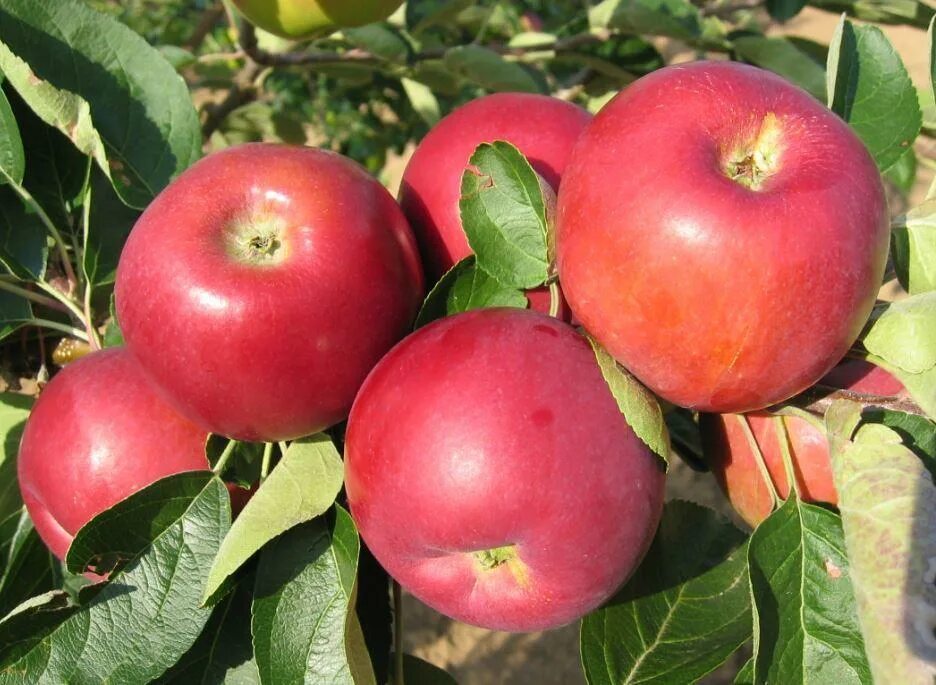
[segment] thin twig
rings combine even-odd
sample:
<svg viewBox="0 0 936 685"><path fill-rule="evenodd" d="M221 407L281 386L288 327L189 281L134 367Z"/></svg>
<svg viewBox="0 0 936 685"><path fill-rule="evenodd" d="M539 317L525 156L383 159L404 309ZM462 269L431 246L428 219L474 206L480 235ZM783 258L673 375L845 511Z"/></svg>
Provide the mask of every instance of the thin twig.
<svg viewBox="0 0 936 685"><path fill-rule="evenodd" d="M342 52L304 51L277 53L269 53L258 46L255 29L250 25L245 23L240 30L240 44L242 49L253 61L266 66L319 66L352 62L354 63L377 64L383 61L380 57L366 50L354 48ZM607 30L596 30L578 34L559 40L551 40L531 45L519 47L500 44L487 44L485 48L503 56L522 57L530 53L542 52L567 53L584 46L608 40L612 34ZM416 53L411 56L411 63L440 59L448 52L448 48L435 48Z"/></svg>
<svg viewBox="0 0 936 685"><path fill-rule="evenodd" d="M206 108L207 115L202 126L203 137L207 138L220 127L226 117L236 109L256 99L257 95L256 80L264 68L253 60L249 60L235 77L232 85L224 99L219 103Z"/></svg>
<svg viewBox="0 0 936 685"><path fill-rule="evenodd" d="M862 393L820 385L816 385L791 400L787 403L823 417L828 408L837 400L848 400L860 403L865 407L877 408L901 412L926 417L927 413L912 400L905 397L885 396ZM771 408L767 411L773 411L777 408Z"/></svg>
<svg viewBox="0 0 936 685"><path fill-rule="evenodd" d="M222 2L219 1L207 8L202 14L198 22L189 38L185 43L185 47L189 50L193 52L197 51L206 37L220 20L225 16L225 9Z"/></svg>
<svg viewBox="0 0 936 685"><path fill-rule="evenodd" d="M84 330L76 328L66 324L50 320L34 318L24 321L25 324L44 327L61 332L89 343L87 334Z"/></svg>
<svg viewBox="0 0 936 685"><path fill-rule="evenodd" d="M67 312L69 311L62 303L57 300L16 285L8 281L0 279L0 290L11 293L46 307L60 311Z"/></svg>
<svg viewBox="0 0 936 685"><path fill-rule="evenodd" d="M212 469L215 474L221 476L237 445L239 444L237 440L231 439L227 444L221 454L213 469Z"/></svg>
<svg viewBox="0 0 936 685"><path fill-rule="evenodd" d="M402 590L400 584L394 580L392 584L393 605L394 613L394 628L393 632L394 650L394 677L393 681L394 685L404 685L403 652L402 636L403 632L402 597Z"/></svg>
<svg viewBox="0 0 936 685"><path fill-rule="evenodd" d="M26 188L15 183L11 183L12 188L35 214L53 239L60 256L64 272L69 283L69 287L72 291L77 287L78 281L76 274L73 268L66 244L61 234L48 215Z"/></svg>

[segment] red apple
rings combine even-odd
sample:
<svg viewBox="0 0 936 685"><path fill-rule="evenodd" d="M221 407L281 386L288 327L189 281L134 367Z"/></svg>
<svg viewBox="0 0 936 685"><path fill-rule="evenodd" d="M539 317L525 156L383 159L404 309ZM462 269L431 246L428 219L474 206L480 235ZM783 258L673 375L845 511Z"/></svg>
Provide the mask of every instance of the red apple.
<svg viewBox="0 0 936 685"><path fill-rule="evenodd" d="M771 497L741 421L747 420L778 494L785 499L789 494L790 486L787 478L775 424L776 419L764 412L755 412L744 416L707 414L699 417L705 454L713 473L738 514L753 528L770 514L772 506ZM797 482L804 500L838 505L838 498L833 481L829 447L824 429L803 418L783 415L782 420L786 429ZM837 366L819 382L823 385L875 396L898 396L905 390L899 381L882 369L860 360L849 360Z"/></svg>
<svg viewBox="0 0 936 685"><path fill-rule="evenodd" d="M300 39L324 35L340 27L356 27L386 19L402 4L403 0L232 0L238 9L255 25L267 31L285 38Z"/></svg>
<svg viewBox="0 0 936 685"><path fill-rule="evenodd" d="M415 596L447 616L491 629L527 631L551 628L573 621L602 604L626 580L643 557L658 524L663 501L664 475L656 458L627 425L600 372L589 343L570 326L539 313L517 309L481 309L445 318L420 329L393 349L371 373L354 403L346 438L346 488L351 511L365 541L386 570Z"/></svg>
<svg viewBox="0 0 936 685"><path fill-rule="evenodd" d="M153 482L177 473L210 468L205 454L206 432L177 413L156 392L132 355L123 348L113 348L91 354L69 364L45 387L27 421L22 437L17 465L19 485L23 500L40 537L57 557L63 558L72 540L80 528L98 514Z"/></svg>
<svg viewBox="0 0 936 685"><path fill-rule="evenodd" d="M529 160L534 169L553 189L557 189L575 143L591 116L586 110L559 99L542 95L518 93L501 93L479 98L457 109L440 121L420 143L407 166L402 181L400 201L417 237L429 279L435 281L457 262L472 253L461 223L459 209L462 177L472 154L481 143L504 140L516 146ZM529 298L532 306L544 312L548 311L549 297L544 289Z"/></svg>
<svg viewBox="0 0 936 685"><path fill-rule="evenodd" d="M148 373L180 411L216 434L251 441L285 440L311 434L346 418L355 394L372 366L408 331L418 309L424 287L416 246L404 216L390 194L360 166L334 153L318 149L250 143L211 155L190 168L156 198L134 227L120 259L115 289L118 318L128 345Z"/></svg>
<svg viewBox="0 0 936 685"><path fill-rule="evenodd" d="M815 383L845 354L868 318L884 272L889 233L886 203L879 172L860 140L844 122L807 93L766 71L733 62L700 62L661 69L635 82L602 109L580 138L560 188L557 233L559 277L574 314L611 354L661 397L683 407L712 412L743 412L779 403Z"/></svg>

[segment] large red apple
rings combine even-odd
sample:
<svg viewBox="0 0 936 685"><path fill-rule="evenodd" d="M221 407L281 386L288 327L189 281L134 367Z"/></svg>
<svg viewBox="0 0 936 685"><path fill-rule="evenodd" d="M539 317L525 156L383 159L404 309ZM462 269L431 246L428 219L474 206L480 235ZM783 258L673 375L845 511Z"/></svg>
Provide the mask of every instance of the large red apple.
<svg viewBox="0 0 936 685"><path fill-rule="evenodd" d="M346 438L346 485L350 508L365 541L387 571L418 598L447 616L488 628L525 632L556 627L581 617L608 599L640 562L656 529L663 501L664 475L656 458L627 425L599 370L590 344L569 325L535 312L516 309L483 309L457 315L427 325L395 347L370 374L354 404Z"/></svg>
<svg viewBox="0 0 936 685"><path fill-rule="evenodd" d="M460 218L459 205L462 178L472 154L481 143L503 140L513 144L528 158L534 169L554 190L558 188L575 142L592 117L586 110L562 100L542 95L519 93L499 93L477 99L457 109L440 121L420 143L406 167L401 186L400 201L417 237L429 279L434 280L471 252ZM548 311L548 295L540 291L530 298L532 306L543 311Z"/></svg>
<svg viewBox="0 0 936 685"><path fill-rule="evenodd" d="M602 109L580 138L559 192L557 247L560 281L574 313L611 354L660 396L678 405L704 411L739 412L762 408L786 399L815 383L845 354L867 320L881 281L888 248L887 208L878 169L859 139L843 121L805 92L769 72L736 63L700 62L664 68L635 82Z"/></svg>
<svg viewBox="0 0 936 685"><path fill-rule="evenodd" d="M41 538L55 555L63 559L75 533L96 515L157 480L181 472L210 468L205 453L206 431L181 416L158 395L132 355L123 348L110 348L87 356L66 366L44 389L28 419L22 437L17 465L20 491L29 514Z"/></svg>
<svg viewBox="0 0 936 685"><path fill-rule="evenodd" d="M117 314L129 348L178 409L214 433L252 441L284 440L311 434L346 418L355 394L372 366L408 331L421 302L423 282L416 246L404 216L390 194L360 166L334 153L315 149L264 144L248 144L211 155L190 168L156 198L134 227L120 259L116 287Z"/></svg>
<svg viewBox="0 0 936 685"><path fill-rule="evenodd" d="M355 27L386 19L402 4L403 0L232 0L238 9L254 24L265 30L285 38L296 39L310 38L328 33L340 27Z"/></svg>
<svg viewBox="0 0 936 685"><path fill-rule="evenodd" d="M771 479L780 497L788 498L790 487L783 461L775 417L763 412L755 412L744 416L707 414L700 416L700 425L706 458L719 484L740 516L753 528L770 514L772 507L771 496L742 423L746 420L762 455ZM782 420L786 430L796 479L804 501L837 504L838 499L833 480L829 447L825 431L818 425L800 417L782 416ZM874 396L898 396L905 390L899 381L880 368L859 360L849 360L837 366L820 381L822 385Z"/></svg>

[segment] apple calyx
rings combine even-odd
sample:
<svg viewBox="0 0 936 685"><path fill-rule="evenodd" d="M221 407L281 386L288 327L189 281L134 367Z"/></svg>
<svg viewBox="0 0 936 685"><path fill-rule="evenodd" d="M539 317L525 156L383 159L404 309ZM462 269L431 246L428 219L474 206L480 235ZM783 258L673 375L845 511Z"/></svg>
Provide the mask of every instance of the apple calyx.
<svg viewBox="0 0 936 685"><path fill-rule="evenodd" d="M730 179L753 191L759 191L765 182L778 170L782 148L780 140L782 132L782 127L776 115L771 112L765 115L753 141L739 144L727 154L724 164L724 173Z"/></svg>
<svg viewBox="0 0 936 685"><path fill-rule="evenodd" d="M472 552L472 555L481 571L480 575L492 572L501 567L506 567L520 586L525 588L528 584L528 574L527 567L519 557L516 544Z"/></svg>
<svg viewBox="0 0 936 685"><path fill-rule="evenodd" d="M271 266L281 263L285 257L286 251L282 237L285 229L284 222L276 217L263 217L251 216L236 220L229 225L224 238L226 251L235 261L253 266Z"/></svg>

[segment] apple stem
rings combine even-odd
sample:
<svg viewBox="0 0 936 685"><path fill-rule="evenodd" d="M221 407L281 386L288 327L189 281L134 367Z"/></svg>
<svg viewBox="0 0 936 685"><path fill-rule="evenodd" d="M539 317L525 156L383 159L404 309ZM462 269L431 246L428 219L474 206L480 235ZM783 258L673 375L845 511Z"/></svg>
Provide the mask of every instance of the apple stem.
<svg viewBox="0 0 936 685"><path fill-rule="evenodd" d="M744 415L736 414L735 417L739 422L754 456L761 475L769 491L772 501L771 511L776 509L781 499L767 467L761 450L751 428L748 418Z"/></svg>
<svg viewBox="0 0 936 685"><path fill-rule="evenodd" d="M560 296L558 283L554 281L549 284L550 300L550 304L549 315L554 318L558 317L560 306Z"/></svg>
<svg viewBox="0 0 936 685"><path fill-rule="evenodd" d="M797 498L801 500L801 494L799 484L796 478L790 448L787 428L782 416L774 416L772 419L774 423L777 437L788 481L791 485L791 491L795 492Z"/></svg>
<svg viewBox="0 0 936 685"><path fill-rule="evenodd" d="M218 475L222 475L238 443L238 440L229 440L221 454L213 469L213 472Z"/></svg>
<svg viewBox="0 0 936 685"><path fill-rule="evenodd" d="M394 685L404 685L403 652L402 636L403 634L403 619L402 592L400 584L395 579L392 583L394 627L393 631L394 649L394 676L393 681Z"/></svg>
<svg viewBox="0 0 936 685"><path fill-rule="evenodd" d="M260 477L261 483L266 479L269 474L271 465L272 455L274 443L268 442L264 444L264 448L262 460Z"/></svg>

